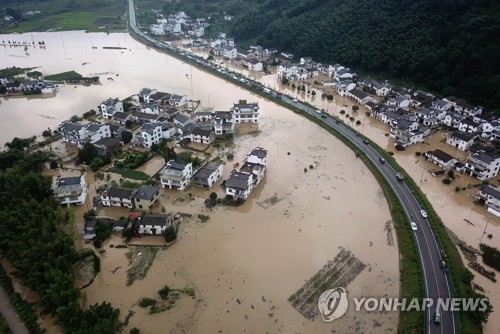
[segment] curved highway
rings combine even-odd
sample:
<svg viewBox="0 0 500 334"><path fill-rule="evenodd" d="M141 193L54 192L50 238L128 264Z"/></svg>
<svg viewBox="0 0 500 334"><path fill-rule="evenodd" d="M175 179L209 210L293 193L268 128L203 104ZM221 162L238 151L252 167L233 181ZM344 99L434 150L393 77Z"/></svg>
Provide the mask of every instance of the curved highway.
<svg viewBox="0 0 500 334"><path fill-rule="evenodd" d="M440 310L441 318L441 325L434 324L434 312L436 308L437 298L451 298L451 296L447 274L440 266L441 254L436 238L428 220L421 215L421 205L416 197L404 181L398 179L396 170L389 164L379 161L382 157L379 152L342 122L338 122L329 115L324 114L309 106L291 99L286 96L281 96L282 101L302 110L312 116L320 120L343 135L365 153L381 172L391 186L402 205L408 220L416 223L417 228L414 234L421 262L424 279L424 285L425 297L434 300L434 305L426 310L426 332L430 334L448 334L457 332L453 312ZM140 36L158 47L176 51L182 56L186 56L191 59L196 59L179 49L166 43L160 42L145 34L137 27L133 0L129 0L129 24L131 29ZM243 76L239 75L242 81L256 88L255 84ZM198 59L196 61L202 63L206 66L213 67L209 62ZM257 88L265 89L261 84L257 84Z"/></svg>

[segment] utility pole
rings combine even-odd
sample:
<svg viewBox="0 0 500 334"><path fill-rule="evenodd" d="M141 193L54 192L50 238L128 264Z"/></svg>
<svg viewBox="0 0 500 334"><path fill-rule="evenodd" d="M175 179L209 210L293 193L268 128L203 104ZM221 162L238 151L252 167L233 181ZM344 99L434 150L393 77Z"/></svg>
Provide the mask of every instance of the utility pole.
<svg viewBox="0 0 500 334"><path fill-rule="evenodd" d="M489 214L488 217L484 230L480 239L480 243L481 243L483 238L486 233L486 230L489 223L489 221L491 217Z"/></svg>

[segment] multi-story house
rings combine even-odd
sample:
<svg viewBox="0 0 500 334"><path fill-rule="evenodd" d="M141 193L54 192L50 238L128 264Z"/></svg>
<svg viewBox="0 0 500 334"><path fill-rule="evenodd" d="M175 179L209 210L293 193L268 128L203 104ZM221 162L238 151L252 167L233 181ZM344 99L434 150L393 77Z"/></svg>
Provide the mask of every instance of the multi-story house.
<svg viewBox="0 0 500 334"><path fill-rule="evenodd" d="M423 141L424 136L424 132L420 130L417 122L409 120L405 118L401 118L395 122L390 122L390 137L396 139L396 143L401 145L405 147L414 144L418 143Z"/></svg>
<svg viewBox="0 0 500 334"><path fill-rule="evenodd" d="M160 187L158 186L142 185L134 194L132 198L133 200L133 204L134 208L140 210L144 211L148 211L157 201L160 195Z"/></svg>
<svg viewBox="0 0 500 334"><path fill-rule="evenodd" d="M226 195L232 196L234 200L241 199L247 199L251 192L260 182L265 175L267 162L267 150L260 147L257 147L250 152L245 159L245 162L239 171L233 170L226 181Z"/></svg>
<svg viewBox="0 0 500 334"><path fill-rule="evenodd" d="M139 100L142 103L150 103L152 102L150 98L151 96L152 95L157 93L157 89L143 88L142 88L138 94Z"/></svg>
<svg viewBox="0 0 500 334"><path fill-rule="evenodd" d="M190 184L192 175L192 163L185 163L171 160L165 166L160 173L160 179L162 184L164 188L183 190Z"/></svg>
<svg viewBox="0 0 500 334"><path fill-rule="evenodd" d="M151 148L152 144L159 144L163 137L161 125L154 124L150 124L146 123L148 124L143 124L136 135L136 137L141 145L147 148Z"/></svg>
<svg viewBox="0 0 500 334"><path fill-rule="evenodd" d="M229 134L234 133L234 125L235 127L234 118L232 112L220 111L216 112L215 111L214 124L214 130L216 135Z"/></svg>
<svg viewBox="0 0 500 334"><path fill-rule="evenodd" d="M140 108L140 111L143 113L158 115L159 113L159 109L157 104L153 103L143 103Z"/></svg>
<svg viewBox="0 0 500 334"><path fill-rule="evenodd" d="M470 155L466 164L463 168L463 172L466 174L477 177L478 179L483 180L489 179L498 175L500 167L500 158L489 154L483 151L478 151Z"/></svg>
<svg viewBox="0 0 500 334"><path fill-rule="evenodd" d="M83 125L78 124L67 121L65 121L59 125L58 130L62 137L63 141L70 143L75 144L81 149L86 142L94 143L104 138L111 137L111 132L109 124L102 124L96 121Z"/></svg>
<svg viewBox="0 0 500 334"><path fill-rule="evenodd" d="M488 207L488 211L492 213L497 216L500 216L500 189L498 188L487 185L482 185L478 190L476 194L476 200L484 204Z"/></svg>
<svg viewBox="0 0 500 334"><path fill-rule="evenodd" d="M194 142L208 145L215 141L215 134L213 130L211 129L207 129L199 127L196 127L191 131L190 138L192 142Z"/></svg>
<svg viewBox="0 0 500 334"><path fill-rule="evenodd" d="M100 104L100 108L103 118L107 119L111 119L113 115L117 112L124 112L123 105L123 103L117 99L112 99L110 98Z"/></svg>
<svg viewBox="0 0 500 334"><path fill-rule="evenodd" d="M72 204L79 205L84 204L87 196L88 188L85 179L84 175L79 175L81 176L65 177L58 176L55 183L54 195L59 201L62 205L66 205L68 206Z"/></svg>
<svg viewBox="0 0 500 334"><path fill-rule="evenodd" d="M473 134L469 134L458 131L453 131L448 134L447 138L446 143L459 149L460 150L465 151L469 149L472 145L474 142L474 140L477 135Z"/></svg>
<svg viewBox="0 0 500 334"><path fill-rule="evenodd" d="M259 123L259 108L258 103L249 103L245 100L240 100L239 103L233 103L233 107L232 110L235 123Z"/></svg>
<svg viewBox="0 0 500 334"><path fill-rule="evenodd" d="M105 191L101 196L101 204L108 207L112 206L132 208L133 206L133 196L136 190L137 189L132 189L116 187L111 187Z"/></svg>
<svg viewBox="0 0 500 334"><path fill-rule="evenodd" d="M424 154L426 156L427 160L437 165L441 168L446 169L451 169L453 166L458 160L452 156L441 150L437 149L433 151L429 151Z"/></svg>
<svg viewBox="0 0 500 334"><path fill-rule="evenodd" d="M160 235L169 227L173 226L174 216L171 212L167 214L144 214L138 218L137 223L134 225L138 227L138 234Z"/></svg>
<svg viewBox="0 0 500 334"><path fill-rule="evenodd" d="M63 141L74 144L77 144L84 138L85 130L83 125L74 123L68 120L63 122L58 126L58 132L61 134Z"/></svg>
<svg viewBox="0 0 500 334"><path fill-rule="evenodd" d="M223 168L223 164L215 162L207 162L204 166L200 168L194 173L192 178L193 184L206 187L211 188L214 183L222 176Z"/></svg>
<svg viewBox="0 0 500 334"><path fill-rule="evenodd" d="M475 122L472 120L466 118L462 120L461 120L458 127L458 130L467 133L477 133L481 130L481 126L480 124Z"/></svg>

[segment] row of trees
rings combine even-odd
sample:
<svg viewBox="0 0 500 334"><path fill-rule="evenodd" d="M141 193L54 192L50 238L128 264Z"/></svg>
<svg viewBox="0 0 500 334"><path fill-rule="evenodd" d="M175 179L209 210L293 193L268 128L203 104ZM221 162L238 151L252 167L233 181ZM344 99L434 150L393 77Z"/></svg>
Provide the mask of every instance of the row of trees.
<svg viewBox="0 0 500 334"><path fill-rule="evenodd" d="M78 301L81 291L74 286L75 273L74 264L79 258L70 235L72 229L70 212L62 210L58 201L52 195L51 178L41 175L43 165L49 157L43 153L26 154L23 150L13 149L11 144L8 151L0 152L0 213L3 218L0 222L0 252L16 267L16 274L24 284L39 294L38 303L45 313L55 316L56 320L64 329L65 333L116 333L123 327L118 318L119 311L106 303L95 305L86 311L81 310Z"/></svg>

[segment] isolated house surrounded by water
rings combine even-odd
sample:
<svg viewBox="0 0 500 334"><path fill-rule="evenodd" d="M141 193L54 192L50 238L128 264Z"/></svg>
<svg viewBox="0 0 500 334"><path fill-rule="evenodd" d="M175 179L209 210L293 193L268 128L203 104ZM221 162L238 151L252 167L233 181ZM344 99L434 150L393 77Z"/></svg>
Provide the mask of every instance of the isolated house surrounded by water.
<svg viewBox="0 0 500 334"><path fill-rule="evenodd" d="M192 178L193 184L210 188L221 176L223 171L223 164L214 162L207 162L204 166L198 169L194 174Z"/></svg>
<svg viewBox="0 0 500 334"><path fill-rule="evenodd" d="M160 173L160 180L164 188L175 189L183 190L190 184L192 175L192 163L185 163L177 161L170 160L163 169Z"/></svg>
<svg viewBox="0 0 500 334"><path fill-rule="evenodd" d="M234 133L234 120L232 112L226 111L219 111L215 112L214 122L214 126L215 134L218 135L226 134L230 134Z"/></svg>
<svg viewBox="0 0 500 334"><path fill-rule="evenodd" d="M452 156L445 152L439 149L435 149L437 150L426 152L424 155L426 156L427 160L437 165L441 168L446 169L451 169L458 160Z"/></svg>
<svg viewBox="0 0 500 334"><path fill-rule="evenodd" d="M133 196L133 200L134 208L144 211L147 211L155 204L159 197L160 193L160 187L156 186L142 185Z"/></svg>
<svg viewBox="0 0 500 334"><path fill-rule="evenodd" d="M69 206L70 204L81 205L85 202L87 195L88 190L84 175L79 176L67 177L57 177L54 192L54 196L59 200L61 204Z"/></svg>
<svg viewBox="0 0 500 334"><path fill-rule="evenodd" d="M234 117L234 123L245 123L247 122L252 123L259 123L259 108L258 103L249 103L245 100L241 100L237 103L234 103L232 109Z"/></svg>
<svg viewBox="0 0 500 334"><path fill-rule="evenodd" d="M482 185L478 190L476 194L476 200L482 202L488 206L488 211L492 213L498 217L500 217L500 189L498 188L487 185Z"/></svg>
<svg viewBox="0 0 500 334"><path fill-rule="evenodd" d="M267 150L260 147L257 147L248 154L243 165L239 171L233 170L226 181L226 195L232 196L234 200L248 198L252 190L258 185L265 175L267 162Z"/></svg>

